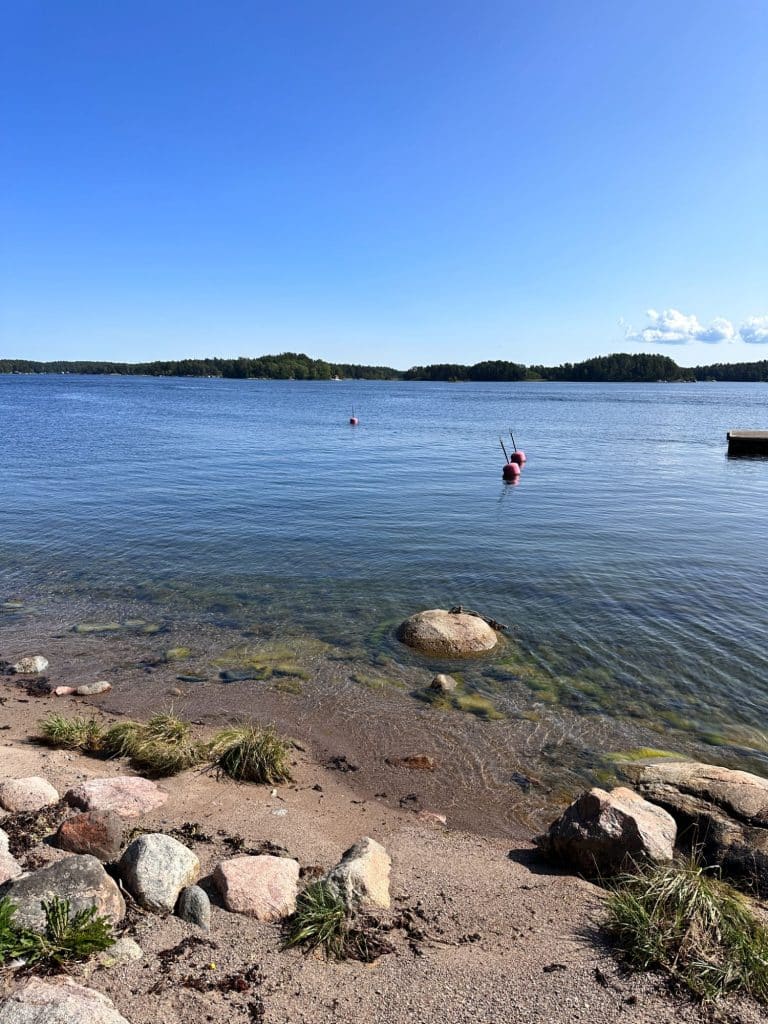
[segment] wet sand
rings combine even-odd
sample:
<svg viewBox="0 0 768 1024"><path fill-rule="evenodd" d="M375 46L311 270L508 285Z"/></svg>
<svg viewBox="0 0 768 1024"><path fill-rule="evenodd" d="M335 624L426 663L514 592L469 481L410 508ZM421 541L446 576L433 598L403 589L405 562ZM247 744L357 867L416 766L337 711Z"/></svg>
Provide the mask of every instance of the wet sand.
<svg viewBox="0 0 768 1024"><path fill-rule="evenodd" d="M362 798L375 798L390 807L428 808L447 815L451 826L486 835L527 836L545 826L579 790L590 784L612 785L620 779L620 769L604 752L669 746L665 739L638 721L583 714L542 701L522 686L514 698L502 687L474 713L425 699L432 676L444 667L416 660L392 641L384 654L366 656L291 630L235 623L228 627L170 617L152 619L140 603L133 607L104 601L73 609L64 600L39 610L32 603L19 614L0 617L0 656L12 661L26 654L41 653L50 661L48 677L52 685L76 685L104 678L113 684L112 692L90 700L89 706L113 715L145 716L171 707L177 715L207 727L244 719L270 724L302 744L319 765L333 762L347 769L346 781ZM238 671L253 663L265 666L269 678L223 682L221 670ZM415 771L390 763L417 754L434 759L434 771ZM697 759L708 759L706 748L676 742L674 750ZM77 633L78 622L82 627L115 625L119 628ZM54 707L64 712L71 706L68 698L56 699ZM168 659L168 652L182 650L182 657ZM34 714L48 710L41 702Z"/></svg>

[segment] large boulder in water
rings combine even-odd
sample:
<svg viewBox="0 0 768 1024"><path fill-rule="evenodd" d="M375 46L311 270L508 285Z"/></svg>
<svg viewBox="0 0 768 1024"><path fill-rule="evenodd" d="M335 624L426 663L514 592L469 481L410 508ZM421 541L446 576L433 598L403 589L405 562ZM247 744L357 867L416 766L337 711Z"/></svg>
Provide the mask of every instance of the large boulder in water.
<svg viewBox="0 0 768 1024"><path fill-rule="evenodd" d="M596 787L584 793L566 809L562 816L553 823L545 834L536 837L535 842L543 854L553 861L568 864L590 877L611 876L642 862L663 862L672 859L676 835L675 821L665 810L650 803L630 789L618 787L609 792Z"/></svg>
<svg viewBox="0 0 768 1024"><path fill-rule="evenodd" d="M666 762L626 768L638 789L644 796L663 807L674 817L678 825L680 845L685 849L695 850L705 864L720 866L724 874L754 890L764 897L768 896L768 780L750 773L697 762Z"/></svg>
<svg viewBox="0 0 768 1024"><path fill-rule="evenodd" d="M479 615L438 609L431 609L414 614L402 624L399 631L399 637L402 642L428 656L444 658L464 657L483 653L495 647L498 640L498 633Z"/></svg>

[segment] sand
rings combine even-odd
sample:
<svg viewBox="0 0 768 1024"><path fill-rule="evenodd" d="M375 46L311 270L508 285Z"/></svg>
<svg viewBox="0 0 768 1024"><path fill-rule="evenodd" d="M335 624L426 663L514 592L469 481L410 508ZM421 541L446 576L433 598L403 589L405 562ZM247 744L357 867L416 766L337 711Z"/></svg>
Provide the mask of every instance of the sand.
<svg viewBox="0 0 768 1024"><path fill-rule="evenodd" d="M297 858L307 874L330 868L349 845L363 834L375 837L391 853L393 908L385 936L394 949L371 964L326 961L321 955L281 949L281 926L256 922L214 906L210 936L175 918L131 912L126 930L144 949L144 960L111 967L89 964L72 968L73 977L108 994L131 1024L258 1021L268 1024L451 1022L654 1022L710 1020L710 1015L690 1001L672 996L659 976L626 974L599 936L602 891L594 885L538 862L530 840L518 835L480 835L425 820L408 805L400 809L363 796L351 787L355 776L317 764L309 751L295 750L293 782L276 788L237 784L200 770L162 781L170 799L160 811L141 820L141 828L169 831L193 822L210 841L186 840L202 860L203 876L238 847L247 851L271 843ZM38 719L53 708L75 714L94 710L86 701L28 697L10 682L0 683L0 773L4 776L44 775L60 790L90 777L126 774L126 765L37 746L28 741ZM766 1019L750 1002L729 1003L728 1020L748 1023ZM421 772L410 771L412 790L418 794Z"/></svg>

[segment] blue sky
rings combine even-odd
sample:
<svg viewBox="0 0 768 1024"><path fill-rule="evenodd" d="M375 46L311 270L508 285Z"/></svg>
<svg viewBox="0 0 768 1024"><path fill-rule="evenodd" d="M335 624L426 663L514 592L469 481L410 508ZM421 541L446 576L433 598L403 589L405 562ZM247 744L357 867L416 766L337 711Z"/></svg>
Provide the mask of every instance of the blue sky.
<svg viewBox="0 0 768 1024"><path fill-rule="evenodd" d="M683 364L768 357L768 162L768 5L764 0L392 0L384 5L363 0L196 0L66 0L26 0L5 6L0 43L0 129L0 357L140 359L300 350L318 357L395 365L490 358L552 363L613 351L665 351Z"/></svg>

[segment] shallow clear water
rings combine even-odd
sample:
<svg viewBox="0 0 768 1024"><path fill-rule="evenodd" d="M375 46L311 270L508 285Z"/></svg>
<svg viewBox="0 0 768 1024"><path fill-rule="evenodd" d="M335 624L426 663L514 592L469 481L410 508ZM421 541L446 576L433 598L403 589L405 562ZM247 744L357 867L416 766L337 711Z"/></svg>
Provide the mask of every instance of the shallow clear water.
<svg viewBox="0 0 768 1024"><path fill-rule="evenodd" d="M391 625L417 609L463 603L511 625L521 653L470 666L467 684L497 694L523 686L533 702L655 723L762 757L768 749L763 729L768 718L768 460L727 460L724 435L729 428L768 428L768 390L762 385L435 384L376 382L280 382L56 376L0 376L3 421L0 451L0 598L47 592L114 603L144 598L178 619L231 626L261 621L292 626L370 657L384 650L408 665L420 662L393 641ZM503 485L498 435L511 427L529 459L518 487ZM356 429L347 424L353 404L362 420Z"/></svg>

